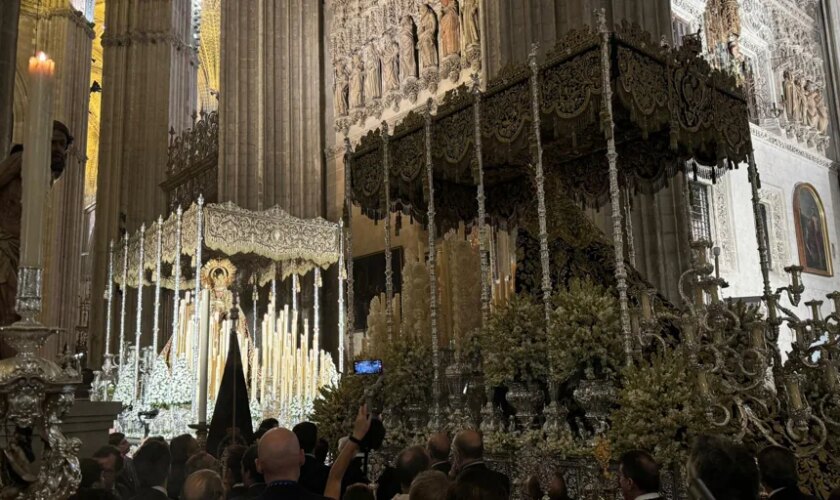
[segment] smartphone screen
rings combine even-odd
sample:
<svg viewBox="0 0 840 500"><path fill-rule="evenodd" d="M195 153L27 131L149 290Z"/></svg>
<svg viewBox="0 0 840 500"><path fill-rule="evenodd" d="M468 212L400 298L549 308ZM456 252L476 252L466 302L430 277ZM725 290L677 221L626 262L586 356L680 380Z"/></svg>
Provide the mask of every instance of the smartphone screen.
<svg viewBox="0 0 840 500"><path fill-rule="evenodd" d="M370 360L363 360L355 361L354 366L354 370L356 374L377 375L382 373L382 360L378 359L374 359Z"/></svg>

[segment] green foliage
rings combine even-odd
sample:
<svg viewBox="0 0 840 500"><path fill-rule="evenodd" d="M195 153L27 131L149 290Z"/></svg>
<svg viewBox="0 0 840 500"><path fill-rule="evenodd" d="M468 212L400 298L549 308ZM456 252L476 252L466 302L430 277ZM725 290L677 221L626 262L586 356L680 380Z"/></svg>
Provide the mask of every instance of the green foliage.
<svg viewBox="0 0 840 500"><path fill-rule="evenodd" d="M479 337L484 364L484 374L487 382L496 386L510 384L516 382L527 383L545 380L548 373L548 358L546 354L546 339L544 323L543 308L529 296L517 296L504 307L494 312Z"/></svg>
<svg viewBox="0 0 840 500"><path fill-rule="evenodd" d="M393 338L385 348L383 355L383 396L386 409L400 409L410 405L427 405L431 403L431 390L433 378L433 372L431 346L429 342L403 335Z"/></svg>
<svg viewBox="0 0 840 500"><path fill-rule="evenodd" d="M353 375L344 375L336 386L325 386L321 388L318 398L314 402L313 408L312 421L318 425L319 435L325 439L333 452L337 451L338 439L348 435L352 427L352 420L355 416L359 405L363 401L364 391L368 381L365 377Z"/></svg>
<svg viewBox="0 0 840 500"><path fill-rule="evenodd" d="M554 297L555 308L552 317L551 330L548 336L548 354L552 368L552 376L556 382L564 383L576 375L582 374L586 379L599 378L614 378L624 364L624 353L619 318L619 306L617 300L604 288L587 279L583 280L573 279L567 290L559 291Z"/></svg>
<svg viewBox="0 0 840 500"><path fill-rule="evenodd" d="M626 367L622 373L623 387L620 391L617 408L611 415L612 425L609 438L619 453L632 449L645 449L652 453L659 462L664 464L685 463L692 438L710 430L705 414L695 395L695 382L689 371L691 366L682 347L653 355L646 361Z"/></svg>

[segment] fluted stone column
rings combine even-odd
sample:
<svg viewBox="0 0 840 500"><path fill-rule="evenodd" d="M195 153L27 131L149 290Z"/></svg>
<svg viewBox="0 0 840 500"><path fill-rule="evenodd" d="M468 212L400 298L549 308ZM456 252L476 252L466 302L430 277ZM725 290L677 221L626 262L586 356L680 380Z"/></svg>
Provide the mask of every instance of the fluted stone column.
<svg viewBox="0 0 840 500"><path fill-rule="evenodd" d="M539 42L545 51L552 47L556 39L571 30L586 25L595 26L593 11L602 8L606 10L608 23L619 23L624 19L638 23L646 30L654 34L654 40L665 36L666 40L672 40L671 27L670 0L519 0L514 2L507 0L483 0L483 25L487 36L483 36L483 53L488 74L491 78L506 65L512 63L524 65L527 61L528 52L532 42Z"/></svg>
<svg viewBox="0 0 840 500"><path fill-rule="evenodd" d="M840 3L827 1L821 3L821 15L825 34L823 38L825 43L824 52L827 56L826 61L827 89L828 87L831 121L832 125L830 129L832 144L828 155L836 161L840 158Z"/></svg>
<svg viewBox="0 0 840 500"><path fill-rule="evenodd" d="M321 63L323 33L321 20L323 9L322 2L307 0L244 0L222 2L221 39L219 193L220 201L232 201L243 207L259 210L279 205L296 216L309 217L324 215L323 175L324 165L323 73Z"/></svg>
<svg viewBox="0 0 840 500"><path fill-rule="evenodd" d="M13 115L16 53L16 43L18 32L18 22L21 0L0 0L0 45L0 161L5 158L9 151L11 142L14 119Z"/></svg>
<svg viewBox="0 0 840 500"><path fill-rule="evenodd" d="M44 0L39 3L33 0L24 0L21 7L17 51L16 108L25 110L28 93L26 76L29 57L37 50L44 50L56 63L56 79L54 101L54 118L66 124L75 140L68 153L66 169L49 193L45 240L44 298L41 322L65 329L65 335L51 339L50 351L57 351L64 342L73 346L78 318L80 288L81 238L83 219L83 194L89 94L89 81L93 32L80 12L72 8L69 0ZM22 142L25 117L22 113L15 116L14 142Z"/></svg>
<svg viewBox="0 0 840 500"><path fill-rule="evenodd" d="M103 35L103 70L99 165L98 169L91 300L90 337L91 359L96 363L102 355L105 303L103 297L107 276L108 243L119 236L122 213L127 231L135 231L142 223L153 221L167 209L166 197L159 185L165 178L170 127L178 132L190 126L197 101L195 88L196 70L191 28L191 0L108 0L105 9L105 31Z"/></svg>

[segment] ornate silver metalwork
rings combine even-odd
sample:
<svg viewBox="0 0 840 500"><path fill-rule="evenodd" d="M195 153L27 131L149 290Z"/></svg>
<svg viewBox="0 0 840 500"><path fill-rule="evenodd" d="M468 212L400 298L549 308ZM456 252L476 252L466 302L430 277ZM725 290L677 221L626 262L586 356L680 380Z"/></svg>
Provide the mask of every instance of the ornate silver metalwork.
<svg viewBox="0 0 840 500"><path fill-rule="evenodd" d="M105 356L110 355L110 344L112 329L112 315L114 287L114 242L112 239L109 243L109 256L108 279L108 285L106 291L106 321L105 344Z"/></svg>
<svg viewBox="0 0 840 500"><path fill-rule="evenodd" d="M158 341L160 330L160 319L162 268L162 233L163 217L159 216L157 223L155 275L155 285L154 310L152 336L152 349L155 356L158 354Z"/></svg>
<svg viewBox="0 0 840 500"><path fill-rule="evenodd" d="M199 331L200 314L201 276L203 240L203 234L204 198L200 193L197 202L196 224L197 228L195 247L194 264L195 281L194 290L193 339L192 367L195 387L198 387L199 378L198 373L199 354L198 349L200 336ZM192 401L192 409L194 417L197 422L197 398Z"/></svg>
<svg viewBox="0 0 840 500"><path fill-rule="evenodd" d="M42 304L41 294L42 284L42 271L40 268L26 267L20 267L18 273L18 277L16 303L16 311L22 318L26 322L34 322L37 315L41 312Z"/></svg>
<svg viewBox="0 0 840 500"><path fill-rule="evenodd" d="M393 334L393 278L391 240L391 223L390 188L389 183L390 175L389 128L387 122L383 120L382 125L383 157L383 169L384 212L385 256L386 303L385 313L387 337L390 342Z"/></svg>
<svg viewBox="0 0 840 500"><path fill-rule="evenodd" d="M178 334L180 326L180 316L179 312L180 306L180 288L181 266L181 251L182 221L183 211L180 205L176 210L176 226L175 257L173 265L174 284L173 291L173 309L172 332L170 344L170 366L174 368L175 360L177 356Z"/></svg>
<svg viewBox="0 0 840 500"><path fill-rule="evenodd" d="M121 368L124 364L125 358L125 331L127 292L128 262L128 234L126 233L123 239L123 252L122 287L122 293L120 319L119 355L118 364Z"/></svg>
<svg viewBox="0 0 840 500"><path fill-rule="evenodd" d="M628 252L628 260L632 266L636 266L636 257L634 240L632 218L632 207L631 198L632 194L629 187L625 187L624 192L624 222L625 232L627 236Z"/></svg>
<svg viewBox="0 0 840 500"><path fill-rule="evenodd" d="M320 289L322 284L321 269L316 267L314 271L313 298L313 325L312 329L313 335L313 348L317 356L319 352L320 344Z"/></svg>
<svg viewBox="0 0 840 500"><path fill-rule="evenodd" d="M350 139L345 135L344 139L345 155L344 173L346 232L344 241L346 265L347 297L346 305L347 317L346 321L347 325L347 334L352 333L355 322L354 299L353 254L352 256L352 212L353 208L351 194L351 157L352 149Z"/></svg>
<svg viewBox="0 0 840 500"><path fill-rule="evenodd" d="M619 293L620 313L622 331L625 341L625 351L628 364L632 362L633 344L630 323L627 292L627 275L624 262L624 248L620 194L617 165L617 155L615 136L615 127L612 103L613 96L610 77L610 33L606 23L605 11L601 8L597 13L599 31L601 35L601 66L603 93L602 99L603 110L602 125L607 143L607 157L609 164L609 176L615 256L615 267L616 287Z"/></svg>
<svg viewBox="0 0 840 500"><path fill-rule="evenodd" d="M429 290L430 296L429 309L432 346L433 382L432 392L433 396L433 408L430 427L438 431L441 425L440 400L441 396L440 377L440 360L437 317L437 288L436 265L436 240L434 182L434 178L431 139L432 134L431 129L433 100L429 97L424 114L425 123L424 132L425 161L428 189L427 213L428 251L427 267L429 276Z"/></svg>
<svg viewBox="0 0 840 500"><path fill-rule="evenodd" d="M136 319L134 359L133 370L134 388L133 393L135 398L139 397L140 371L140 356L141 354L140 341L142 331L143 301L144 264L145 224L141 224L138 253L138 263L137 310L135 311Z"/></svg>
<svg viewBox="0 0 840 500"><path fill-rule="evenodd" d="M546 327L550 326L551 310L551 297L552 291L550 271L550 260L548 244L547 223L547 218L545 198L543 162L543 151L542 146L539 101L539 67L537 62L538 44L533 43L529 55L529 64L531 71L530 85L533 117L532 123L535 159L534 157L535 180L537 191L540 255L542 278L542 289Z"/></svg>
<svg viewBox="0 0 840 500"><path fill-rule="evenodd" d="M487 238L484 182L481 134L481 102L480 75L473 73L471 91L474 97L474 121L475 137L474 141L475 153L475 167L474 176L477 181L477 192L476 196L478 207L479 250L481 281L480 285L481 301L482 325L487 323L490 310L490 287L489 264L487 260Z"/></svg>
<svg viewBox="0 0 840 500"><path fill-rule="evenodd" d="M341 217L339 220L339 245L338 282L338 332L339 336L338 341L338 370L341 375L344 371L345 346L346 324L346 317L344 293L345 270L344 255L344 221Z"/></svg>

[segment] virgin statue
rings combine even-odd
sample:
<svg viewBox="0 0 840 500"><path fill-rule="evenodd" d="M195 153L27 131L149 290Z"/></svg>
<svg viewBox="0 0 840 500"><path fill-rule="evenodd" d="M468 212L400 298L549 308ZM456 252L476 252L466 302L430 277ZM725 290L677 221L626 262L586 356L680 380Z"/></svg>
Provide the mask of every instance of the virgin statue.
<svg viewBox="0 0 840 500"><path fill-rule="evenodd" d="M399 90L400 86L399 65L399 56L400 50L399 45L395 42L387 43L384 51L383 72L384 90L390 92L390 91Z"/></svg>
<svg viewBox="0 0 840 500"><path fill-rule="evenodd" d="M422 6L422 13L418 35L421 66L422 69L438 66L437 37L437 18L435 13L428 5Z"/></svg>
<svg viewBox="0 0 840 500"><path fill-rule="evenodd" d="M336 70L334 93L334 101L336 116L344 116L348 114L349 107L348 98L348 80L346 70L342 63Z"/></svg>
<svg viewBox="0 0 840 500"><path fill-rule="evenodd" d="M441 53L443 58L460 53L460 20L457 0L442 0L442 5L443 11L441 21Z"/></svg>
<svg viewBox="0 0 840 500"><path fill-rule="evenodd" d="M365 63L366 74L365 79L365 96L367 100L377 99L381 97L381 62L375 48L372 45L367 48L367 55Z"/></svg>
<svg viewBox="0 0 840 500"><path fill-rule="evenodd" d="M465 46L468 47L471 45L479 43L480 37L479 25L480 21L479 15L478 0L466 0L464 4L464 38Z"/></svg>
<svg viewBox="0 0 840 500"><path fill-rule="evenodd" d="M363 93L364 89L364 65L362 61L361 54L357 53L353 56L353 61L349 86L349 105L351 109L356 108L360 108L364 106L364 97Z"/></svg>
<svg viewBox="0 0 840 500"><path fill-rule="evenodd" d="M401 79L404 82L408 78L417 77L417 67L415 43L415 26L411 16L405 16L402 20L400 30L399 39Z"/></svg>

